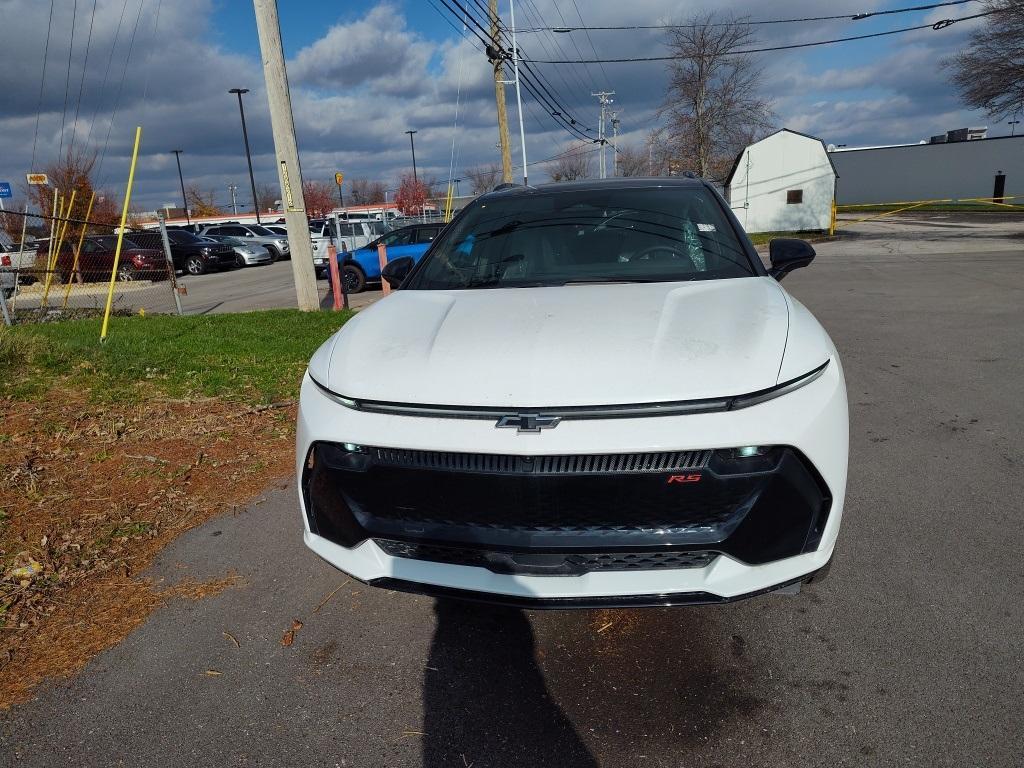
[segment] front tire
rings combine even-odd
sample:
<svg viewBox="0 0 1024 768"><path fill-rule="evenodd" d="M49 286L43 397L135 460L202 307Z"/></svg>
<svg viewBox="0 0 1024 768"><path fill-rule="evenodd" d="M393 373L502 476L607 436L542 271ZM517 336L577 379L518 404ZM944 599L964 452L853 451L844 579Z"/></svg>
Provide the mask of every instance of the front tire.
<svg viewBox="0 0 1024 768"><path fill-rule="evenodd" d="M129 265L120 265L118 269L117 280L121 282L133 282L136 278L134 270Z"/></svg>
<svg viewBox="0 0 1024 768"><path fill-rule="evenodd" d="M275 247L270 245L265 246L270 253L272 262L275 263L280 260L282 256L279 250Z"/></svg>
<svg viewBox="0 0 1024 768"><path fill-rule="evenodd" d="M238 254L236 254L234 263L236 268L242 268L246 266L245 258Z"/></svg>
<svg viewBox="0 0 1024 768"><path fill-rule="evenodd" d="M344 282L344 286L347 293L352 294L356 294L362 292L365 288L366 278L361 268L353 264L345 264L343 268L341 278Z"/></svg>
<svg viewBox="0 0 1024 768"><path fill-rule="evenodd" d="M197 256L192 256L187 259L186 266L186 271L192 275L202 275L207 271L205 264L201 258Z"/></svg>

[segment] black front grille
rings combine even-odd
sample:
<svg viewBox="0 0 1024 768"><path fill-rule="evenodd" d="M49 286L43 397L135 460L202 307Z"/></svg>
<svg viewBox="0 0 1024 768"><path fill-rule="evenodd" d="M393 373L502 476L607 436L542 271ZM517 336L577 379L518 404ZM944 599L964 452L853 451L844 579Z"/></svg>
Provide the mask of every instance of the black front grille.
<svg viewBox="0 0 1024 768"><path fill-rule="evenodd" d="M376 447L373 451L375 464L387 467L496 474L562 475L585 474L619 474L671 472L705 468L711 456L712 451L691 451L648 453L541 456L526 456L425 451Z"/></svg>
<svg viewBox="0 0 1024 768"><path fill-rule="evenodd" d="M577 575L598 571L633 571L702 568L714 561L719 553L711 551L674 551L551 553L538 554L532 553L501 552L463 547L442 546L384 539L373 540L387 554L396 557L458 565L480 567L502 574Z"/></svg>
<svg viewBox="0 0 1024 768"><path fill-rule="evenodd" d="M444 548L396 556L453 562L452 558L492 569L535 568L539 574L564 567L566 573L613 568L619 570L685 567L693 551L724 553L750 563L768 562L816 548L830 505L827 489L809 463L794 449L777 446L750 458L738 458L732 450L549 456L523 456L427 451L319 443L314 445L302 482L312 531L348 548L368 538L412 543L405 546ZM512 563L486 553L528 553L547 557L534 563Z"/></svg>

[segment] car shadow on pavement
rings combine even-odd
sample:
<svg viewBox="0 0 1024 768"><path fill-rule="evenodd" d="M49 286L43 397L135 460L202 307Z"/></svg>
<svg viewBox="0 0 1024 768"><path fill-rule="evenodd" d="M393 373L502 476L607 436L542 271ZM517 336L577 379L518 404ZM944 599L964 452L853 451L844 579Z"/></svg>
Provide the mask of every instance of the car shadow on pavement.
<svg viewBox="0 0 1024 768"><path fill-rule="evenodd" d="M492 607L441 599L435 605L436 625L424 679L424 715L423 764L425 768L520 765L535 768L596 768L598 763L581 740L568 717L550 695L537 662L533 630L525 614L520 610Z"/></svg>

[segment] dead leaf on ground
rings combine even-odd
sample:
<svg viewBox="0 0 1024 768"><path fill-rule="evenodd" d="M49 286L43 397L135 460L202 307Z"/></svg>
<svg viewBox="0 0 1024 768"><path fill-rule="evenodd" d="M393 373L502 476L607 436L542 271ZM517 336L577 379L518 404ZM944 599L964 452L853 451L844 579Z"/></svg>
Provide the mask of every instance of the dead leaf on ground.
<svg viewBox="0 0 1024 768"><path fill-rule="evenodd" d="M294 618L291 628L285 631L280 644L285 647L289 647L294 643L296 632L302 628L303 624L300 620Z"/></svg>

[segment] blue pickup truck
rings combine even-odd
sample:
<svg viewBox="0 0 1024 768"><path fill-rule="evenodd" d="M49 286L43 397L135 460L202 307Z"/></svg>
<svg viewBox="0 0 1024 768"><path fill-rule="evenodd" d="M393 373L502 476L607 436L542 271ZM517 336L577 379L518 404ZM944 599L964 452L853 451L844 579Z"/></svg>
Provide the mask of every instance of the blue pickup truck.
<svg viewBox="0 0 1024 768"><path fill-rule="evenodd" d="M434 239L444 227L444 223L425 223L405 226L394 230L347 254L339 253L339 259L345 258L340 262L346 291L351 294L363 291L367 282L380 282L381 276L377 245L383 243L386 247L388 261L405 256L411 256L417 263Z"/></svg>

